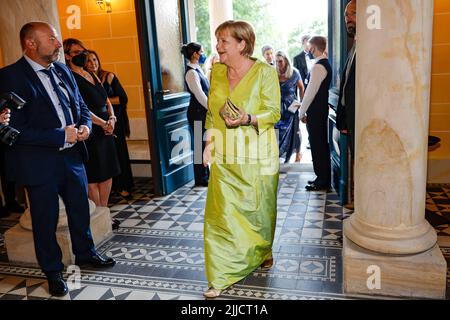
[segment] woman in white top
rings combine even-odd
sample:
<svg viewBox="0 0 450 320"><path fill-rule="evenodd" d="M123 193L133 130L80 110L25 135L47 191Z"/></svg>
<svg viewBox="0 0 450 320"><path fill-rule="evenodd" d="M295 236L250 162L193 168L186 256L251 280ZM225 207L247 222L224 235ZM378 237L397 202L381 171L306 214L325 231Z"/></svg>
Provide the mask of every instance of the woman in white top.
<svg viewBox="0 0 450 320"><path fill-rule="evenodd" d="M183 46L181 51L188 62L186 69L185 80L187 88L191 96L190 104L189 104L187 116L191 129L191 137L193 137L194 141L202 141L202 150L194 150L194 166L195 184L198 186L207 186L209 177L209 169L204 167L202 163L202 156L205 145L203 139L203 135L205 131L205 125L206 115L208 108L208 95L210 84L208 79L199 65L206 63L206 56L201 45L194 42L188 44ZM194 136L195 131L194 129L196 125L202 128L201 135L198 134ZM198 151L198 156L195 155ZM198 161L195 159L201 159Z"/></svg>

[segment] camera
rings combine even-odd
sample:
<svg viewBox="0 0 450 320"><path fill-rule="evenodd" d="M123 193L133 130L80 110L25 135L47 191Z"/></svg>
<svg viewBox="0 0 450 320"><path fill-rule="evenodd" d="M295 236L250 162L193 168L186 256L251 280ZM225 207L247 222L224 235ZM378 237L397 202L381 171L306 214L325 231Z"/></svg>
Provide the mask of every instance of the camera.
<svg viewBox="0 0 450 320"><path fill-rule="evenodd" d="M20 97L16 94L12 92L0 94L0 113L6 108L19 110L24 106L26 102ZM8 125L2 124L0 122L0 142L10 146L14 144L19 136L20 132L13 128Z"/></svg>

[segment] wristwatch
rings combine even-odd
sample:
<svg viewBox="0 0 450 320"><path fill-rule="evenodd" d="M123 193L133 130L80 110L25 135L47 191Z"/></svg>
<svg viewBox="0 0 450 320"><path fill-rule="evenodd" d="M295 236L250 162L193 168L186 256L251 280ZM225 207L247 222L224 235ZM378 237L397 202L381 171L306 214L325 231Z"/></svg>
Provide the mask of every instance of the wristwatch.
<svg viewBox="0 0 450 320"><path fill-rule="evenodd" d="M247 114L248 117L247 124L248 125L252 124L251 123L251 115L249 114Z"/></svg>

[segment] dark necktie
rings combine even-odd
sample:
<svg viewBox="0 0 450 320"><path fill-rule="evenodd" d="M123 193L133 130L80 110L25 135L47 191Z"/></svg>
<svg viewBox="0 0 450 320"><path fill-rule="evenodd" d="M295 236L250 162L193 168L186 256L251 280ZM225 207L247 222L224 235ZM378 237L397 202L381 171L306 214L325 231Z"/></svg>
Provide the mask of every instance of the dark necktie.
<svg viewBox="0 0 450 320"><path fill-rule="evenodd" d="M70 115L70 102L59 86L55 80L55 77L54 68L49 68L51 69L45 69L39 70L43 72L49 77L54 90L58 97L62 111L63 111L64 117L66 121L66 126L71 125L73 122Z"/></svg>

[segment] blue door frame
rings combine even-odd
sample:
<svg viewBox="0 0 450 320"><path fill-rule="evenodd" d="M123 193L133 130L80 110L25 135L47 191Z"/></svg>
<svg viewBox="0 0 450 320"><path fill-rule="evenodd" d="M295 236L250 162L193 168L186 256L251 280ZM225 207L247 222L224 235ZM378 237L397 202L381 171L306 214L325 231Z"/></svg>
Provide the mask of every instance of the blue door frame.
<svg viewBox="0 0 450 320"><path fill-rule="evenodd" d="M185 92L173 94L167 94L163 89L163 84L157 35L155 13L155 4L153 0L135 0L142 69L142 75L144 86L144 92L148 133L152 163L152 173L155 195L162 195L169 194L193 180L193 166L191 149L176 154L172 154L175 146L181 144L191 146L190 142L182 140L190 139L188 122L186 114L190 99L189 93ZM184 44L188 39L187 30L187 11L186 0L179 0L179 4L182 40Z"/></svg>
<svg viewBox="0 0 450 320"><path fill-rule="evenodd" d="M338 76L341 75L347 59L349 42L348 40L344 18L344 14L345 8L349 0L328 0L329 12L328 22L329 46L329 52L330 62L333 67L333 80L330 91L329 106L330 106L329 127L329 137L333 178L332 182L334 189L338 192L341 206L347 203L351 200L351 189L352 182L349 173L349 153L348 149L347 136L340 133L336 128L336 111L338 103L339 89Z"/></svg>

